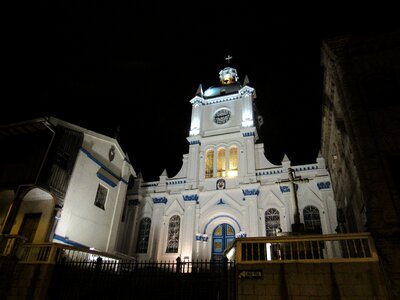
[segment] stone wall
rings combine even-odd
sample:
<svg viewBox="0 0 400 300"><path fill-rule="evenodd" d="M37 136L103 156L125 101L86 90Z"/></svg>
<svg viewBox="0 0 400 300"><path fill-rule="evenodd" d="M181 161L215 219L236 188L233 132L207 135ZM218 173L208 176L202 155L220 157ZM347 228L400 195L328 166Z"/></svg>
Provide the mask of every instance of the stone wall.
<svg viewBox="0 0 400 300"><path fill-rule="evenodd" d="M369 263L296 263L237 265L237 300L282 299L383 299L390 299L390 298L384 275L378 263ZM251 271L246 273L243 271Z"/></svg>

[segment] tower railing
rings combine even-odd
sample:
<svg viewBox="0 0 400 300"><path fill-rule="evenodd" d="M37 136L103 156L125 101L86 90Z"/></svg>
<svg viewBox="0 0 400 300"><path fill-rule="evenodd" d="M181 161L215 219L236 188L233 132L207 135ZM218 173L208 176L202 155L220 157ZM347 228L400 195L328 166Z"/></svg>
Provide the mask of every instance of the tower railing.
<svg viewBox="0 0 400 300"><path fill-rule="evenodd" d="M247 264L260 263L282 263L303 262L307 263L346 262L363 262L378 261L378 255L371 236L369 233L351 233L347 234L309 235L288 236L243 238L237 238L234 242L225 252L226 256L237 263Z"/></svg>

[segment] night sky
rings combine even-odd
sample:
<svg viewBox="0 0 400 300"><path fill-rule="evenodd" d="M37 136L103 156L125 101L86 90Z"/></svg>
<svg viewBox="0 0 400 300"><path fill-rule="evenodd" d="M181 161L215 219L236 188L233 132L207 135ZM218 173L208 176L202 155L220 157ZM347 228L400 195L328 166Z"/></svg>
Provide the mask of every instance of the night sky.
<svg viewBox="0 0 400 300"><path fill-rule="evenodd" d="M180 170L183 154L187 153L191 111L191 101L200 83L204 89L219 83L218 72L228 65L224 58L230 54L233 58L229 66L237 69L241 84L247 74L257 94L256 104L264 120L260 141L265 144L265 155L272 163L279 164L286 152L294 164L314 163L318 153L320 140L322 89L322 70L320 65L321 41L326 38L347 34L364 34L398 29L397 10L387 9L387 13L376 10L373 14L364 12L323 15L324 10L305 14L290 14L284 11L275 12L270 8L253 7L248 4L226 6L213 4L208 6L188 2L188 6L169 7L166 3L139 5L137 0L131 5L109 7L97 5L92 7L83 1L76 5L53 3L52 7L42 4L36 15L20 25L21 35L12 35L8 48L14 59L9 60L13 66L8 78L16 86L7 98L10 102L8 113L1 115L1 124L45 116L52 116L113 137L118 133L118 141L129 157L137 173L141 172L146 180L156 180L165 167L171 178Z"/></svg>

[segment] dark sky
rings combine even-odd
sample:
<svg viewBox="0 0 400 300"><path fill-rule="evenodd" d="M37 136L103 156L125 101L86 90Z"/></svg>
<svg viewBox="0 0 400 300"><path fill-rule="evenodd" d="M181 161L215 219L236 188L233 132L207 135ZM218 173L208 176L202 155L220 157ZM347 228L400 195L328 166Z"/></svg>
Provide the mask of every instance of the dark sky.
<svg viewBox="0 0 400 300"><path fill-rule="evenodd" d="M322 94L322 70L320 66L320 49L322 39L344 34L362 34L370 32L394 30L397 26L396 10L363 14L344 13L324 15L320 12L290 14L284 11L276 12L270 8L253 7L248 4L234 5L209 5L187 2L189 6L168 7L166 3L141 5L137 0L131 5L107 7L99 4L91 5L83 1L76 5L56 3L52 7L42 4L37 14L21 25L21 35L11 35L15 44L8 46L15 58L15 66L9 76L16 86L9 97L11 112L2 115L0 124L50 115L89 129L114 137L119 126L118 141L128 154L136 171L140 171L146 180L156 180L165 167L169 176L174 176L181 167L182 155L188 151L187 137L189 132L191 108L190 101L201 83L204 89L218 83L218 72L228 65L224 59L228 54L233 56L230 66L237 68L240 83L247 74L257 94L256 104L264 119L260 140L265 144L266 156L272 163L279 164L285 152L294 164L313 163L319 150Z"/></svg>

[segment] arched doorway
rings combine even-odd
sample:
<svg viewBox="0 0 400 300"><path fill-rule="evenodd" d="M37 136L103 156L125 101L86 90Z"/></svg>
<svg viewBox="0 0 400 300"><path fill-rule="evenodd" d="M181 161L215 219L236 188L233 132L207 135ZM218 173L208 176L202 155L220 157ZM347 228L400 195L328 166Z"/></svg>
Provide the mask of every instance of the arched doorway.
<svg viewBox="0 0 400 300"><path fill-rule="evenodd" d="M224 250L234 241L235 237L235 232L234 228L230 225L225 223L219 225L214 229L212 237L212 248L211 259L215 261L222 261L223 259Z"/></svg>

